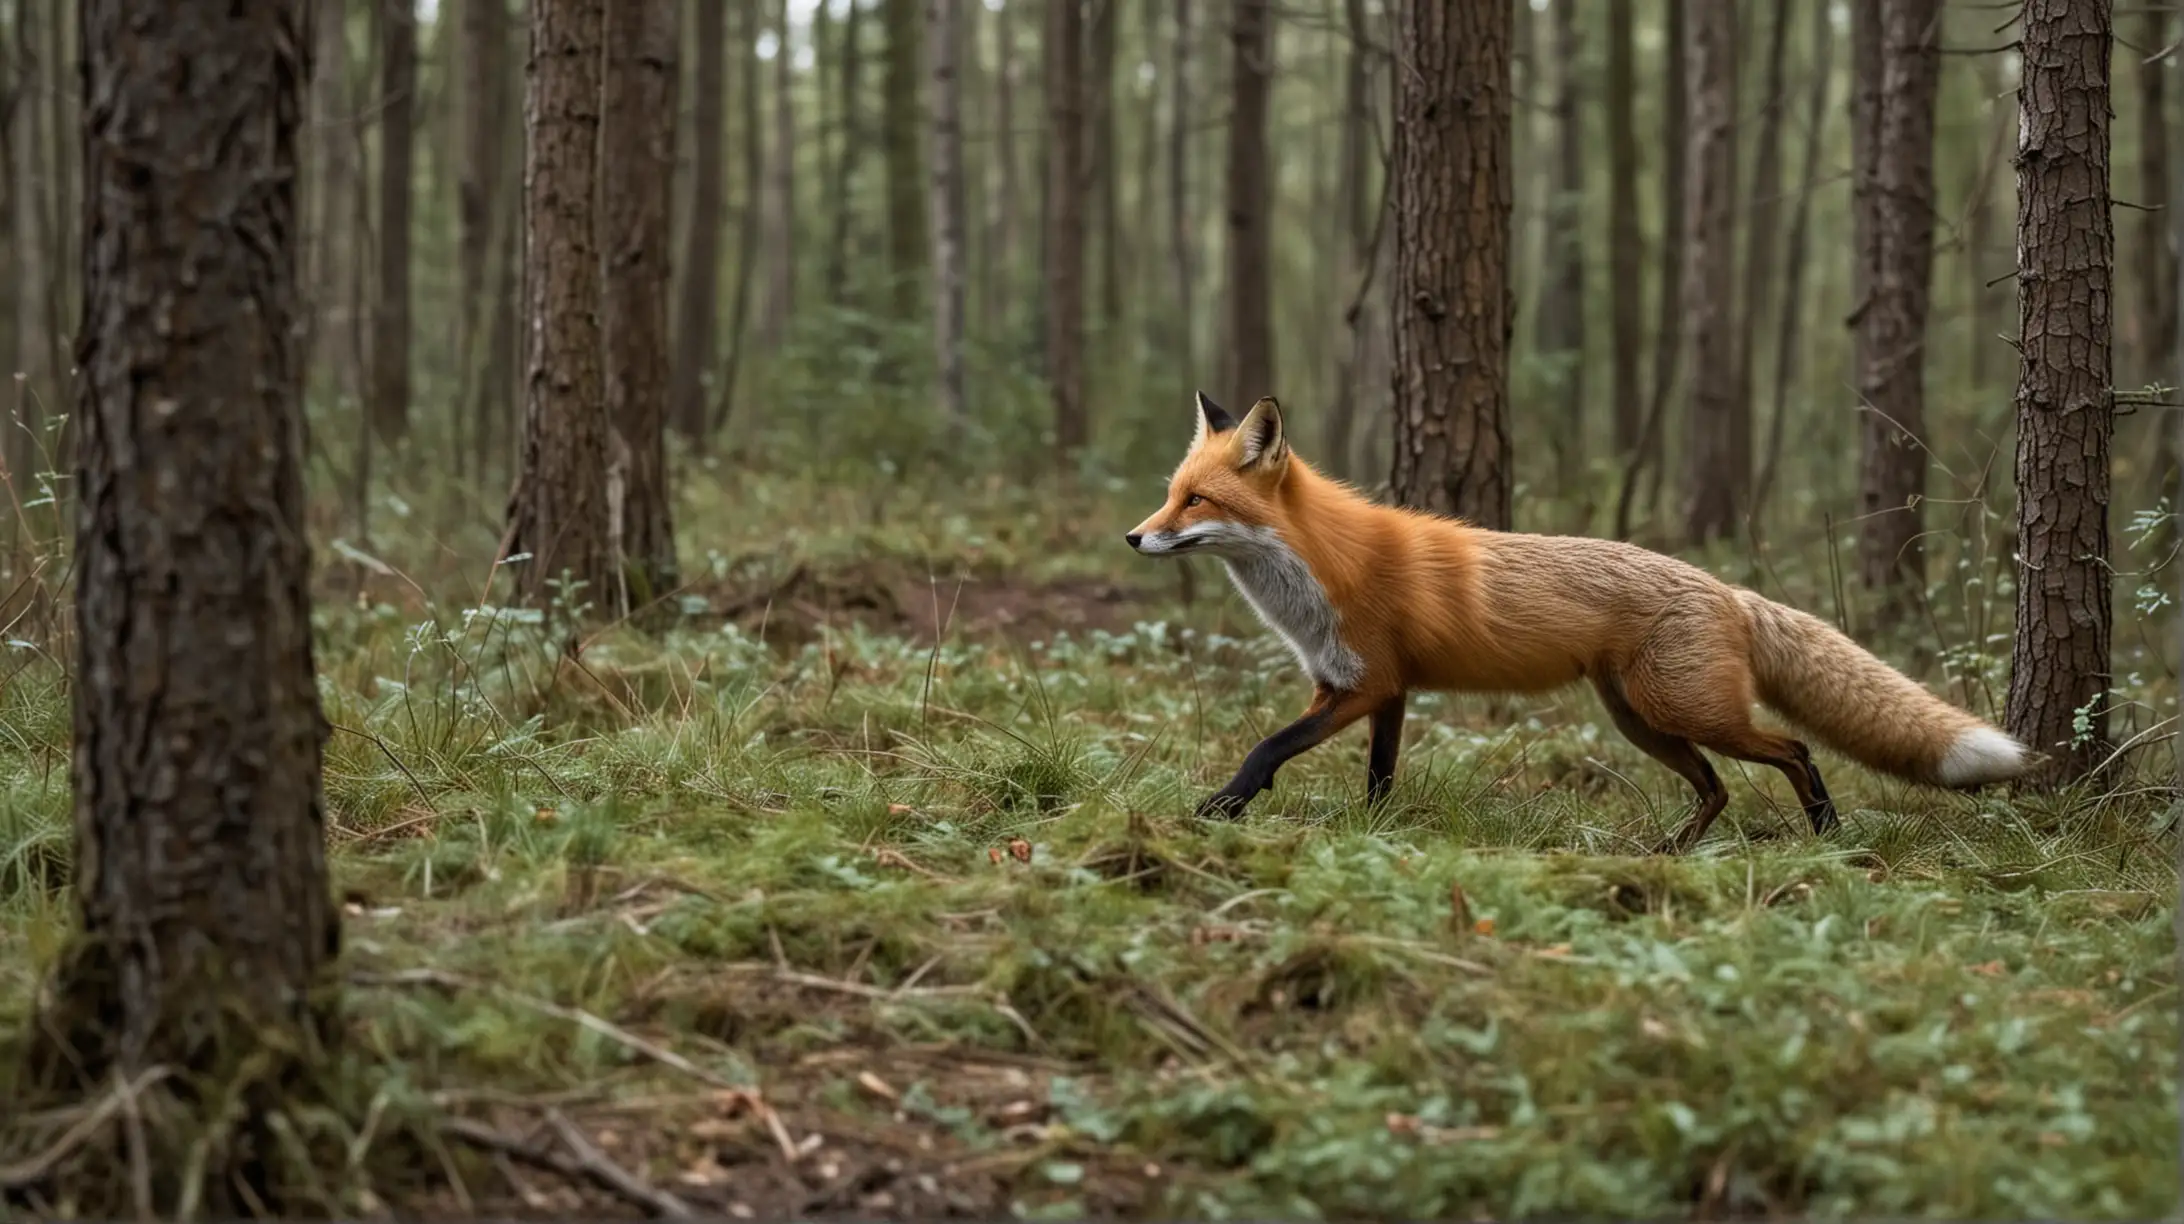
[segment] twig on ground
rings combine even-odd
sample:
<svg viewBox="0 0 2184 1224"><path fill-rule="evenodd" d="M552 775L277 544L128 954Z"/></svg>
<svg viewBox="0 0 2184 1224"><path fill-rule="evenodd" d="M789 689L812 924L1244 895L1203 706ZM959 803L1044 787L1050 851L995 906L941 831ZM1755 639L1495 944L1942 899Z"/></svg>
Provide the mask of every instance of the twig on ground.
<svg viewBox="0 0 2184 1224"><path fill-rule="evenodd" d="M118 1112L126 1108L133 1109L136 1095L171 1074L165 1066L153 1066L131 1081L120 1081L47 1149L22 1161L0 1167L0 1190L20 1191L41 1181L58 1165L86 1142Z"/></svg>
<svg viewBox="0 0 2184 1224"><path fill-rule="evenodd" d="M558 1111L551 1111L546 1119L571 1155L565 1156L546 1147L506 1133L477 1120L459 1117L444 1118L438 1126L442 1133L472 1145L574 1179L583 1177L645 1209L652 1216L671 1218L693 1218L696 1213L676 1196L658 1189L610 1160Z"/></svg>

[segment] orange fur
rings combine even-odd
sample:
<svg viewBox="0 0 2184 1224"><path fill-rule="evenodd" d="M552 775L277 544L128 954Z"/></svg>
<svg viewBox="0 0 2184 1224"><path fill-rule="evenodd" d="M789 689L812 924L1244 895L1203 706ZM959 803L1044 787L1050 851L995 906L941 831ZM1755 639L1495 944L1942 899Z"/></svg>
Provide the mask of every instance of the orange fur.
<svg viewBox="0 0 2184 1224"><path fill-rule="evenodd" d="M1689 746L1776 766L1789 777L1819 827L1827 795L1800 742L1753 726L1750 706L1762 701L1828 746L1875 770L1924 784L1975 784L2011 777L2030 764L2030 754L1979 718L1938 698L1816 618L1726 583L1677 559L1617 541L1486 531L1452 519L1376 504L1290 454L1274 401L1262 400L1239 426L1202 400L1200 434L1174 475L1166 503L1131 535L1132 545L1183 551L1198 536L1215 552L1223 541L1277 539L1302 560L1333 610L1340 641L1363 662L1354 683L1316 674L1323 704L1354 719L1411 691L1538 692L1592 680L1627 736L1690 780L1701 794L1703 822L1712 820L1711 769Z"/></svg>

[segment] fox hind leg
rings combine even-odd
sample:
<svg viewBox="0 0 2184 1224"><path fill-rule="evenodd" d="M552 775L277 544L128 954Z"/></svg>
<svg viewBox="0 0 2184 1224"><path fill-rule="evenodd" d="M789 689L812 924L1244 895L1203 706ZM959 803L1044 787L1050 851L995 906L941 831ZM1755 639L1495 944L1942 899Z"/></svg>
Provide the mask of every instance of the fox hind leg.
<svg viewBox="0 0 2184 1224"><path fill-rule="evenodd" d="M1372 710L1369 724L1370 742L1368 768L1367 803L1373 807L1383 801L1391 788L1401 747L1401 736L1406 710L1407 696L1398 695Z"/></svg>
<svg viewBox="0 0 2184 1224"><path fill-rule="evenodd" d="M1717 772L1689 739L1663 732L1642 718L1623 693L1620 685L1612 679L1595 679L1595 686L1619 731L1635 745L1678 774L1694 787L1698 804L1688 822L1657 849L1662 853L1678 853L1695 845L1726 806L1729 795Z"/></svg>

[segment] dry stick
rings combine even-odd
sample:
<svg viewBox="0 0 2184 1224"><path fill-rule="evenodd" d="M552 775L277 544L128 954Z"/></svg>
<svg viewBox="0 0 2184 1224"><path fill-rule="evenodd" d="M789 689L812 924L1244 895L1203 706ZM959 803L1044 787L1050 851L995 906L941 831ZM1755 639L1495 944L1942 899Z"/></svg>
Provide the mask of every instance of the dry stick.
<svg viewBox="0 0 2184 1224"><path fill-rule="evenodd" d="M642 1203L659 1215L672 1218L689 1218L695 1213L674 1194L656 1188L610 1159L557 1109L548 1112L547 1121L567 1148L576 1155L580 1168L595 1180L628 1198Z"/></svg>
<svg viewBox="0 0 2184 1224"><path fill-rule="evenodd" d="M476 1120L458 1117L441 1120L438 1127L441 1133L493 1153L505 1155L574 1180L583 1176L639 1205L655 1216L692 1219L693 1211L672 1194L655 1189L613 1163L586 1140L556 1111L548 1116L562 1140L576 1155L572 1159L515 1137Z"/></svg>
<svg viewBox="0 0 2184 1224"><path fill-rule="evenodd" d="M0 1189L19 1191L39 1183L57 1165L85 1143L118 1112L126 1108L133 1109L135 1096L153 1084L168 1077L172 1073L165 1066L153 1066L133 1081L117 1083L96 1105L44 1151L17 1163L0 1166Z"/></svg>

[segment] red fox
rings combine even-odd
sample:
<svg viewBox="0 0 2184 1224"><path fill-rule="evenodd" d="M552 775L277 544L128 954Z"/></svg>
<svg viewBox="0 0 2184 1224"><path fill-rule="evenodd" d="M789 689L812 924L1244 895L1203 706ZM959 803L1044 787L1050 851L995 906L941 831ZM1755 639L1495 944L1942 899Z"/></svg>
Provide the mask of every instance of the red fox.
<svg viewBox="0 0 2184 1224"><path fill-rule="evenodd" d="M1367 802L1384 799L1393 779L1410 691L1539 692L1589 680L1623 735L1688 781L1698 794L1695 813L1661 849L1671 853L1695 845L1729 801L1726 787L1700 749L1777 768L1787 777L1817 835L1838 823L1834 805L1804 742L1754 726L1750 706L1759 699L1828 746L1877 771L1929 785L1967 790L2020 775L2038 760L2023 744L1900 674L1819 619L1729 584L1679 560L1621 542L1483 530L1453 519L1378 504L1314 470L1290 450L1276 401L1260 398L1240 423L1199 393L1196 434L1160 509L1125 536L1137 553L1158 557L1203 553L1218 557L1259 617L1289 644L1316 691L1303 716L1257 745L1230 781L1198 806L1199 815L1238 816L1284 763L1360 720L1369 720Z"/></svg>

